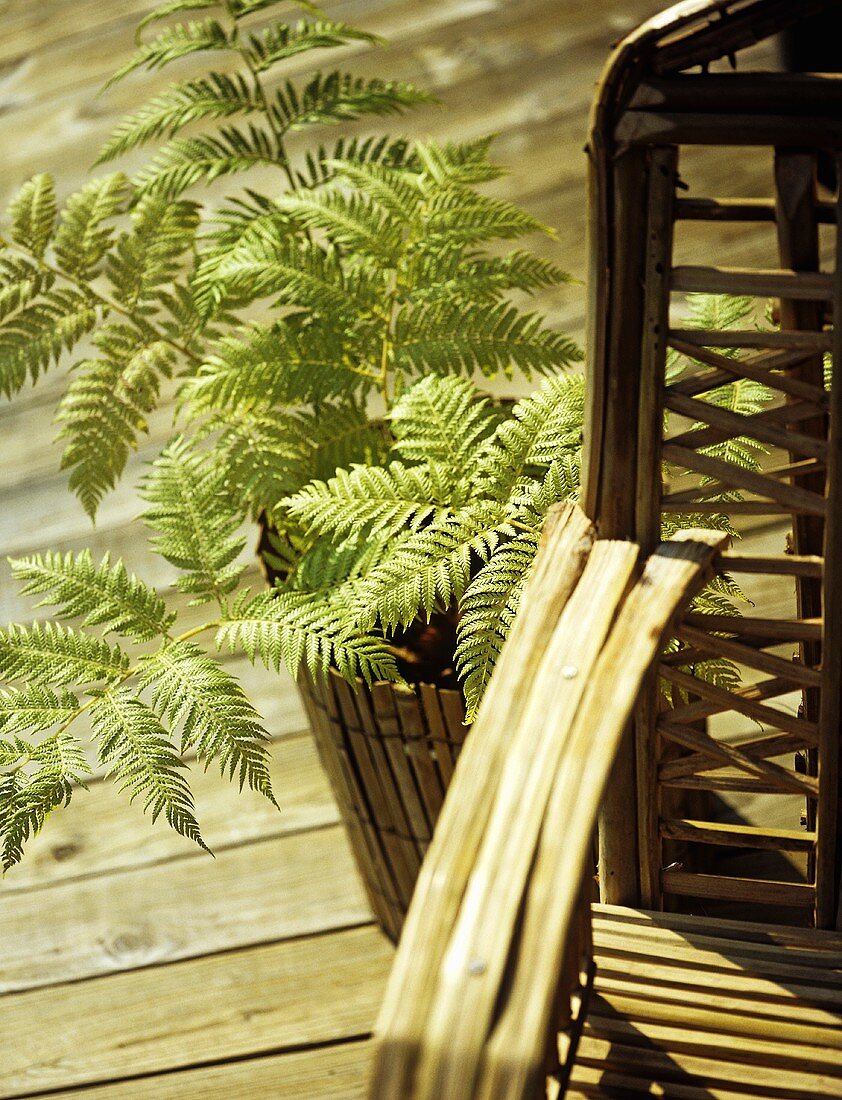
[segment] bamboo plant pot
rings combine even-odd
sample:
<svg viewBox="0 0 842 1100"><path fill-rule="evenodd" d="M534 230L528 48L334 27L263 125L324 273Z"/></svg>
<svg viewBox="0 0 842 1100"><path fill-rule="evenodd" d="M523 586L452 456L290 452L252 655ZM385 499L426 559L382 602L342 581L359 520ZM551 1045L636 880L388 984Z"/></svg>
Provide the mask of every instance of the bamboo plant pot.
<svg viewBox="0 0 842 1100"><path fill-rule="evenodd" d="M384 931L394 942L398 938L454 765L467 731L464 721L464 703L461 691L422 684L412 690L382 681L369 687L360 680L355 689L332 669L326 681L317 681L303 673L298 682L322 763L331 783L374 914Z"/></svg>

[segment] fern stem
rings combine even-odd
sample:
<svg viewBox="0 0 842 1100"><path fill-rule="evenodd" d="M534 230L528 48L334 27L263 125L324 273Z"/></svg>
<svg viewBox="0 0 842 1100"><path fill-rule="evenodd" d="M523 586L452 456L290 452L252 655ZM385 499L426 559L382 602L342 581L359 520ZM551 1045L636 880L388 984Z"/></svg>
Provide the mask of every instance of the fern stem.
<svg viewBox="0 0 842 1100"><path fill-rule="evenodd" d="M240 55L251 76L256 98L276 143L279 166L281 167L286 177L291 190L298 190L285 150L284 132L278 125L271 108L258 72L247 49L242 46L236 18L231 7L230 0L226 0L226 10L234 22L231 39L232 44Z"/></svg>

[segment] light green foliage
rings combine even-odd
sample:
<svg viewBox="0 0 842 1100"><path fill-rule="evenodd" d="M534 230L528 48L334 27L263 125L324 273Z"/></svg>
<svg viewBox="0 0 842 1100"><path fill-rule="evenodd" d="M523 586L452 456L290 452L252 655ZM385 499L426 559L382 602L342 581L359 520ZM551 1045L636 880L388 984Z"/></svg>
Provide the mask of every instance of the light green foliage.
<svg viewBox="0 0 842 1100"><path fill-rule="evenodd" d="M372 133L326 141L318 129L349 120L393 117L431 98L412 85L325 68L288 80L280 66L375 36L337 21L303 0L292 22L276 18L276 0L172 0L140 21L136 53L111 79L182 63L172 83L125 117L100 151L99 164L149 145L155 152L130 182L121 172L103 173L60 204L47 174L28 181L12 201L0 243L0 390L10 396L66 357L72 372L56 415L71 486L92 518L146 432L162 398L176 395L181 434L154 461L142 487L152 548L178 570L177 589L208 609L206 620L183 630L159 593L107 556L97 564L89 553L33 555L11 563L15 577L62 621L8 626L0 638L0 832L2 867L12 866L53 809L67 802L88 771L79 728L87 716L100 765L149 813L204 847L186 773L190 757L273 800L262 721L223 662L198 644L201 634L266 666L320 675L332 667L350 679L402 681L395 632L440 612L458 621L454 661L473 717L515 615L549 507L578 496L584 399L582 378L564 371L583 357L577 346L522 301L568 278L555 264L516 244L524 236L552 233L529 213L482 190L501 173L489 156L490 138L456 145ZM264 516L278 583L270 592L240 590L244 518ZM192 189L258 167L278 181L268 196L246 188L205 212ZM544 376L537 393L513 405L478 392L476 379ZM743 319L744 304L699 300L699 322L718 327ZM735 383L712 398L740 412L766 400L760 391ZM723 581L700 596L699 610L733 609L740 590ZM316 127L312 147L291 159L287 135ZM756 445L741 439L728 444L728 460L756 462ZM726 683L730 667L711 663L705 674ZM184 74L199 54L209 59L207 72Z"/></svg>
<svg viewBox="0 0 842 1100"><path fill-rule="evenodd" d="M0 692L0 840L4 870L20 859L25 842L40 829L52 809L65 803L89 770L75 726L88 713L99 761L133 799L137 796L153 820L162 815L174 829L204 847L187 781L185 757L193 754L204 767L216 762L223 775L274 800L267 763L267 732L234 676L192 639L231 624L226 595L236 586L240 568L235 561L242 546L238 511L226 503L219 470L209 469L178 440L166 450L151 471L144 490L150 506L145 518L153 529L152 547L183 569L179 584L198 601L215 604L209 621L177 634L176 617L159 593L107 556L97 564L88 552L40 554L14 560L11 568L24 593L41 596L59 617L75 623L38 622L29 627L13 624L0 633L0 678L13 685ZM35 745L21 738L36 733L47 735ZM105 635L120 635L118 646ZM386 662L376 672L389 672Z"/></svg>

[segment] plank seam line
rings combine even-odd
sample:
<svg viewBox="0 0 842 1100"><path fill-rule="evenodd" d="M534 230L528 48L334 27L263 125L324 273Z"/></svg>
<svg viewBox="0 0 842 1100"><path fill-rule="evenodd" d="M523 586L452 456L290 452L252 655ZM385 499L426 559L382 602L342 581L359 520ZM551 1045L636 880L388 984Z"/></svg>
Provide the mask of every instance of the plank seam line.
<svg viewBox="0 0 842 1100"><path fill-rule="evenodd" d="M368 1041L372 1038L372 1032L368 1031L332 1039L316 1040L263 1050L233 1055L225 1058L204 1060L187 1065L164 1068L100 1080L96 1080L67 1084L36 1091L16 1094L19 1100L71 1092L82 1092L137 1081L175 1076L192 1071L240 1064L272 1057L292 1055L347 1046Z"/></svg>
<svg viewBox="0 0 842 1100"><path fill-rule="evenodd" d="M45 990L54 990L89 982L103 981L142 971L174 966L195 964L198 960L214 958L264 949L270 947L315 939L375 927L373 918L366 920L359 920L305 932L221 948L213 951L171 959L162 959L133 965L120 969L111 970L0 992L0 1005L7 998L36 995Z"/></svg>
<svg viewBox="0 0 842 1100"><path fill-rule="evenodd" d="M341 820L338 814L334 820L306 827L301 827L286 831L272 832L229 842L213 849L213 855L209 857L207 853L197 848L195 852L189 849L185 851L155 859L148 862L115 866L99 871L84 872L41 884L35 883L5 891L2 899L17 898L56 889L68 885L111 877L116 877L194 860L212 858L219 854L231 852L247 847L311 833L318 833L341 826Z"/></svg>

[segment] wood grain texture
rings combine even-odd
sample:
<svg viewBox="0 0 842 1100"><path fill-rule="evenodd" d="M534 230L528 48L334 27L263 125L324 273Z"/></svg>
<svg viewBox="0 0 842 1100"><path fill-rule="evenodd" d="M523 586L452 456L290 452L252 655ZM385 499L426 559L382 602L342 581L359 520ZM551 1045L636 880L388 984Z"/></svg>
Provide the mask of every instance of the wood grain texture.
<svg viewBox="0 0 842 1100"><path fill-rule="evenodd" d="M7 1045L0 1071L0 1094L9 1097L156 1072L298 1046L366 1035L371 1027L392 953L386 939L371 926L324 935L308 937L100 979L0 999L0 1020L5 1031L23 1036L20 1042Z"/></svg>

